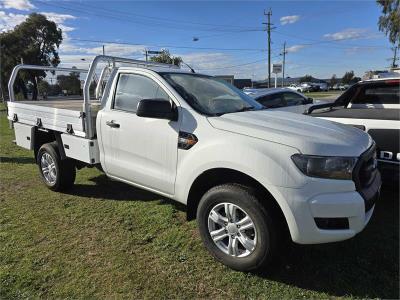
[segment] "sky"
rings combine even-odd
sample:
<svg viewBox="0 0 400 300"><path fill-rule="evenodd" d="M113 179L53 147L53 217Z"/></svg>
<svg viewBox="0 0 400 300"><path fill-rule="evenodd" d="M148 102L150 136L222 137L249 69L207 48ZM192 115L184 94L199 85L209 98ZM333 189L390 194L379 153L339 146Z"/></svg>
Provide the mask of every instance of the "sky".
<svg viewBox="0 0 400 300"><path fill-rule="evenodd" d="M237 78L265 79L268 75L267 62L268 45L266 28L267 16L263 13L272 10L271 53L271 63L282 63L283 43L286 43L286 66L285 77L297 77L309 74L317 78L329 78L334 74L341 78L346 71L352 70L361 78L365 71L387 69L390 64L389 58L393 56L387 37L378 30L377 22L381 12L379 6L373 0L345 1L193 1L133 1L21 0L0 0L0 31L10 30L23 21L32 12L45 14L47 18L57 23L63 32L63 42L59 50L61 65L87 68L90 61L95 55L102 53L102 45L104 45L106 54L139 59L144 59L144 49L155 50L168 49L172 55L181 57L198 72L214 75L233 75Z"/></svg>

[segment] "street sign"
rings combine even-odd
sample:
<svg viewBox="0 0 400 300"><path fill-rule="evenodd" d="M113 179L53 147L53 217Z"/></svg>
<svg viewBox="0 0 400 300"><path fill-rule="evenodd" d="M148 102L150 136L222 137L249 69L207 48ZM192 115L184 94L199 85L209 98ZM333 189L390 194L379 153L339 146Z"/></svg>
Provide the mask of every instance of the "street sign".
<svg viewBox="0 0 400 300"><path fill-rule="evenodd" d="M147 50L147 53L150 54L160 54L163 52L161 51L155 51Z"/></svg>
<svg viewBox="0 0 400 300"><path fill-rule="evenodd" d="M271 68L271 72L275 74L281 73L282 71L282 64L280 63L278 64L272 64Z"/></svg>

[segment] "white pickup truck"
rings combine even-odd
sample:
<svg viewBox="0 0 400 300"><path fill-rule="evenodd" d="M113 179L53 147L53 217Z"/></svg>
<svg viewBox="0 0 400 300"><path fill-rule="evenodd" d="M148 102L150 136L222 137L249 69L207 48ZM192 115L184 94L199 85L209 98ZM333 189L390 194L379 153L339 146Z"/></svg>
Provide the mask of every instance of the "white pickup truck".
<svg viewBox="0 0 400 300"><path fill-rule="evenodd" d="M365 227L373 214L375 202L379 196L381 181L376 165L375 146L369 135L358 129L321 119L285 112L264 110L263 106L230 85L209 76L185 72L172 66L107 56L97 56L90 65L83 89L83 102L76 106L57 100L49 100L37 102L15 101L13 85L19 69L31 69L58 70L53 68L20 65L15 68L9 82L10 101L8 105L8 117L14 126L17 144L34 151L43 182L53 191L60 191L73 187L76 169L85 166L101 166L108 177L154 192L187 205L188 219L197 218L199 230L205 246L216 259L236 270L253 271L265 268L278 253L287 233L295 243L310 244L339 241L353 237ZM111 63L102 70L96 93L100 101L90 98L90 85L100 62ZM111 73L103 90L103 76L107 69Z"/></svg>

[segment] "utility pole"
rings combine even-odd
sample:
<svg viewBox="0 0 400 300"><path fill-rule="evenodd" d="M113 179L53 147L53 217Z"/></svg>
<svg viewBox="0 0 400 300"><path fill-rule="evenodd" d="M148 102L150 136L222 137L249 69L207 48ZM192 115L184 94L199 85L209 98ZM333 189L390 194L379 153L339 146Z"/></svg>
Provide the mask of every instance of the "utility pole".
<svg viewBox="0 0 400 300"><path fill-rule="evenodd" d="M267 16L267 23L262 23L266 25L267 25L268 43L268 88L270 87L271 71L271 25L273 25L270 21L272 15L272 11L270 7L270 9L267 13L264 9L264 15Z"/></svg>
<svg viewBox="0 0 400 300"><path fill-rule="evenodd" d="M286 42L285 40L283 47L283 52L279 55L283 55L283 59L282 72L282 87L284 87L285 73L285 59L286 55L288 52L286 50Z"/></svg>
<svg viewBox="0 0 400 300"><path fill-rule="evenodd" d="M5 102L5 100L2 87L3 86L2 83L2 77L1 73L2 67L1 69L2 55L2 51L1 38L0 41L0 95L2 102Z"/></svg>

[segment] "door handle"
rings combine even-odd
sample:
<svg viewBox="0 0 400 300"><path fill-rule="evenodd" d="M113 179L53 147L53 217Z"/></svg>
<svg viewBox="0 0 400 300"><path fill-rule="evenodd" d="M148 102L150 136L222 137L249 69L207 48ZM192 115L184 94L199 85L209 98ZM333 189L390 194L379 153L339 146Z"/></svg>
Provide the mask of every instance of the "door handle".
<svg viewBox="0 0 400 300"><path fill-rule="evenodd" d="M106 121L106 125L111 127L114 128L119 128L120 126L120 124L116 123L112 120L113 121Z"/></svg>

